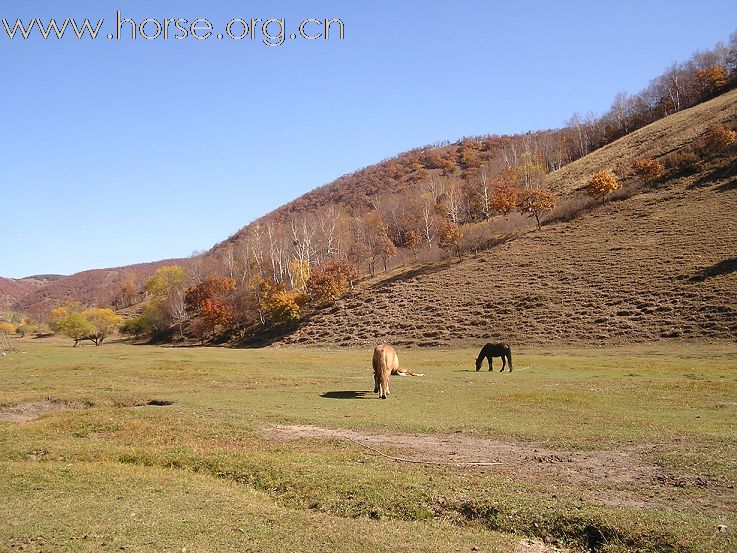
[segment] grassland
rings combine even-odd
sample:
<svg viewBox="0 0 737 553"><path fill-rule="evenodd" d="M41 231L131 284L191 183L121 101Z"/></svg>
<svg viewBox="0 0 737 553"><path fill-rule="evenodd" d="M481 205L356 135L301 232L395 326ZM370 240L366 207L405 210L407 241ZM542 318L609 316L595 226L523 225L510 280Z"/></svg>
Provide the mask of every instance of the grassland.
<svg viewBox="0 0 737 553"><path fill-rule="evenodd" d="M0 550L67 551L526 551L528 537L547 541L546 547L602 550L716 551L737 550L737 371L737 347L733 343L640 345L632 348L516 351L514 373L473 371L473 349L401 351L403 365L428 375L424 378L393 378L390 400L380 402L373 393L368 350L165 348L115 343L73 348L65 340L15 340L23 353L0 356ZM469 467L470 462L501 464Z"/></svg>

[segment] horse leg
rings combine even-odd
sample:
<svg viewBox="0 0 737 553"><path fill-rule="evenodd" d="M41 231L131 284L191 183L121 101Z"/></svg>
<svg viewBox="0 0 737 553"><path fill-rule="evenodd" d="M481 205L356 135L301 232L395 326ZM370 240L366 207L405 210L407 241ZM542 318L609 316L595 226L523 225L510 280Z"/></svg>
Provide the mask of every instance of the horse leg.
<svg viewBox="0 0 737 553"><path fill-rule="evenodd" d="M493 356L491 355L488 356L489 368L490 373L493 369Z"/></svg>
<svg viewBox="0 0 737 553"><path fill-rule="evenodd" d="M505 355L503 355L501 356L502 362L503 364L501 369L500 372L504 372L505 366L506 366L506 362Z"/></svg>
<svg viewBox="0 0 737 553"><path fill-rule="evenodd" d="M380 383L380 399L387 399L387 395L389 394L389 385L388 378L384 378Z"/></svg>
<svg viewBox="0 0 737 553"><path fill-rule="evenodd" d="M377 373L375 371L374 375L375 385L374 389L374 393L378 393L380 390L379 377Z"/></svg>

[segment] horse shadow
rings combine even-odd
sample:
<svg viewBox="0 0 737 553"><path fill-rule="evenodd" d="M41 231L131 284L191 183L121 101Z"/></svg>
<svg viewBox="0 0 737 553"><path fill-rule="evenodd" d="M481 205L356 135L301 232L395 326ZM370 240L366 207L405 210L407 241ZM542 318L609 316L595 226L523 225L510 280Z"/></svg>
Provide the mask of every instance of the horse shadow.
<svg viewBox="0 0 737 553"><path fill-rule="evenodd" d="M346 390L344 391L330 391L320 394L320 397L328 399L366 399L374 395L370 391L356 390Z"/></svg>

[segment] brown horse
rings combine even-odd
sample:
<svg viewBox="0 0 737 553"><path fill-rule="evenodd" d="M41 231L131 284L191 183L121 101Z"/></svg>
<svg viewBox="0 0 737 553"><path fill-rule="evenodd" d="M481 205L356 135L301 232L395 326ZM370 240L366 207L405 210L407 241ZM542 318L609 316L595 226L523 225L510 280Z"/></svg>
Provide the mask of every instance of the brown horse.
<svg viewBox="0 0 737 553"><path fill-rule="evenodd" d="M386 399L386 395L389 394L389 380L391 375L424 377L423 373L415 373L400 367L398 356L395 349L391 346L384 343L375 347L372 360L375 384L374 393L379 393L380 399Z"/></svg>
<svg viewBox="0 0 737 553"><path fill-rule="evenodd" d="M375 383L374 392L379 394L380 399L385 399L389 392L389 383L391 372L399 370L399 363L398 356L394 348L387 344L380 344L375 347L372 362L374 374L374 381Z"/></svg>

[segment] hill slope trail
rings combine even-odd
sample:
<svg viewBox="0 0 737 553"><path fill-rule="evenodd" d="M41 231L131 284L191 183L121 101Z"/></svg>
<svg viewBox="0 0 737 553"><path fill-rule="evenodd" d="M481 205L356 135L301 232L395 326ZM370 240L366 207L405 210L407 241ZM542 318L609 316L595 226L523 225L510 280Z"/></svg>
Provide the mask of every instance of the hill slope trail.
<svg viewBox="0 0 737 553"><path fill-rule="evenodd" d="M529 345L645 341L664 338L737 339L737 179L732 158L707 174L671 181L666 186L596 208L585 216L570 222L547 226L458 262L437 264L365 281L335 307L309 318L297 331L283 338L283 343L324 344L365 347L382 340L405 346L452 346L475 345L491 339Z"/></svg>

